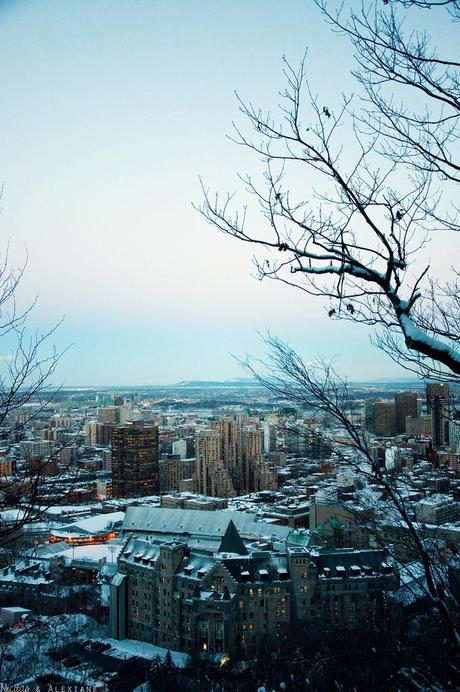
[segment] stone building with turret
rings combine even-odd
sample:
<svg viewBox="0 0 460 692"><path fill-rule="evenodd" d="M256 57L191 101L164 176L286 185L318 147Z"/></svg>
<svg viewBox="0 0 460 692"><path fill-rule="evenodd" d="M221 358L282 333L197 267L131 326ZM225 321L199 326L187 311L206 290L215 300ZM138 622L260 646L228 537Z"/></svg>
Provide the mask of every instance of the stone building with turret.
<svg viewBox="0 0 460 692"><path fill-rule="evenodd" d="M217 510L211 513L183 510L171 510L179 514L174 538L167 540L158 514L158 533L150 520L150 534L130 534L118 561L118 572L111 584L111 637L135 639L179 651L245 658L256 655L259 649L268 643L286 639L300 627L313 632L337 628L342 630L373 628L382 622L386 591L398 588L398 574L385 561L385 551L345 548L333 550L316 549L290 541L288 527L275 527L286 531L284 547L280 546L281 534L271 538L262 536L263 527L252 529L261 534L251 539L241 537L249 531L241 520L239 531L231 517L240 514ZM205 538L200 544L197 520ZM208 515L208 526L203 526L204 518L198 515ZM156 515L147 509L146 519Z"/></svg>

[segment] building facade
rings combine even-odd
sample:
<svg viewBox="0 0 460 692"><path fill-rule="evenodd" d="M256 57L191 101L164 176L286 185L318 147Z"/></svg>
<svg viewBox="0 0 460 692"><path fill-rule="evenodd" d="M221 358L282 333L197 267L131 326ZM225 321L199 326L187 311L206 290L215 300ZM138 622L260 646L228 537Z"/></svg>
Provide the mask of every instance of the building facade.
<svg viewBox="0 0 460 692"><path fill-rule="evenodd" d="M418 397L416 392L401 392L395 394L395 423L396 433L401 434L406 433L406 419L408 416L413 417L418 417Z"/></svg>
<svg viewBox="0 0 460 692"><path fill-rule="evenodd" d="M213 496L230 497L236 495L241 495L256 491L273 489L277 487L277 481L275 473L271 470L263 455L263 432L256 427L247 425L243 427L236 420L229 418L223 418L212 423L210 429L198 432L196 438L196 492Z"/></svg>
<svg viewBox="0 0 460 692"><path fill-rule="evenodd" d="M374 431L376 435L390 436L395 434L396 430L396 403L388 401L376 401L373 408L374 422Z"/></svg>
<svg viewBox="0 0 460 692"><path fill-rule="evenodd" d="M160 483L160 492L178 492L180 482L191 477L195 474L195 460L182 458L179 454L174 453L171 455L167 455L167 459L161 459L159 463Z"/></svg>
<svg viewBox="0 0 460 692"><path fill-rule="evenodd" d="M128 540L118 561L118 574L114 577L111 588L111 637L136 639L180 651L244 658L255 656L262 647L287 638L300 627L316 632L337 627L341 630L371 628L381 623L385 592L398 586L397 573L385 563L385 553L380 550L310 550L304 546L286 548L280 552L267 543L264 547L246 545L229 515L225 532L221 535L214 549L197 548L184 529L183 540L168 543L134 537ZM209 522L213 521L215 513L210 513Z"/></svg>
<svg viewBox="0 0 460 692"><path fill-rule="evenodd" d="M160 488L159 477L158 427L153 425L148 426L142 421L137 421L113 428L112 441L112 497L139 497L157 494Z"/></svg>
<svg viewBox="0 0 460 692"><path fill-rule="evenodd" d="M431 416L431 423L432 429L431 431L433 446L436 450L449 444L449 417L450 409L449 386L447 383L433 383L427 385L426 389L427 407L428 412Z"/></svg>

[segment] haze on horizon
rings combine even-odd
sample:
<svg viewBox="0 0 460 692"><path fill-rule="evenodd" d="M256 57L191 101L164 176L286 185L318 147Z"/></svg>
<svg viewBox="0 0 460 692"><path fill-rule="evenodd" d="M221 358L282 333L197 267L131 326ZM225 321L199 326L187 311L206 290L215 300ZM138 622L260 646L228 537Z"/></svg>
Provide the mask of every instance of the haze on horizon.
<svg viewBox="0 0 460 692"><path fill-rule="evenodd" d="M213 0L155 2L25 0L0 3L0 54L2 65L2 107L0 111L3 239L13 239L12 257L20 263L26 245L30 259L21 294L25 303L40 292L34 322L41 330L66 315L55 339L59 349L70 345L54 378L68 385L168 384L185 380L219 380L245 376L230 354L259 353L263 350L257 331L269 330L292 344L308 358L337 355L337 367L354 381L398 377L405 373L370 345L367 330L348 323L328 321L323 304L276 282L259 282L252 277L251 249L218 234L192 209L192 202L200 202L199 173L215 190L230 191L238 187L236 173L252 169L255 161L225 137L239 116L234 91L264 106L276 106L282 83L282 55L297 63L309 45L308 70L316 87L326 99L348 88L352 54L347 42L332 36L313 3L302 1L248 3L242 0L226 3Z"/></svg>

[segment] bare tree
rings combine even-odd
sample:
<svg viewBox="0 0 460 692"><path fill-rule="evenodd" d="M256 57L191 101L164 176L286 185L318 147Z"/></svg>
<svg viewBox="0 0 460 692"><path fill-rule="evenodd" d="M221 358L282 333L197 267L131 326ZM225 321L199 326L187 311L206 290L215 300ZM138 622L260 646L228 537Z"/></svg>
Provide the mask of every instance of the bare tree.
<svg viewBox="0 0 460 692"><path fill-rule="evenodd" d="M256 379L264 387L277 397L303 407L314 407L320 420L325 415L346 432L346 442L330 441L330 451L334 453L336 463L353 470L365 484L366 491L360 494L360 504L377 516L379 508L385 521L389 521L402 530L402 541L406 551L411 551L422 566L422 580L414 571L413 565L399 557L398 545L391 552L403 573L417 581L438 617L456 654L460 654L460 636L457 623L459 606L449 584L448 563L434 547L437 536L431 535L431 541L414 519L403 491L410 483L410 479L401 477L399 472L377 462L373 454L368 435L363 428L355 423L350 415L352 398L347 380L338 374L332 363L325 361L306 362L288 345L276 337L268 336L265 340L269 352L265 359L257 361L249 357L240 362ZM366 519L364 528L382 547L390 548L388 541L384 540L375 521ZM376 485L378 490L366 497L366 493Z"/></svg>
<svg viewBox="0 0 460 692"><path fill-rule="evenodd" d="M460 177L460 55L441 56L426 32L407 28L410 21L417 22L430 11L440 13L451 32L455 32L460 15L459 1L393 0L363 3L357 12L349 2L335 11L326 0L315 0L320 11L335 32L352 42L355 60L352 74L357 94L339 96L330 104L317 95L306 76L307 58L296 69L284 59L285 86L276 116L237 96L239 108L247 126L234 125L233 141L253 152L264 167L254 175L240 175L243 186L240 204L235 194L215 195L203 184L203 201L198 210L218 231L254 246L257 277L277 280L323 299L329 319L346 319L372 328L374 342L399 364L423 378L458 382L460 371L460 271L455 267L446 267L441 277L431 270L430 252L436 247L454 247L460 227L458 196ZM270 356L261 369L250 359L244 363L256 378L278 396L299 404L313 403L318 411L331 417L346 430L349 441L340 459L370 483L376 481L385 492L384 513L398 522L421 564L424 588L429 602L457 657L460 653L458 606L447 579L447 566L431 548L407 506L398 474L376 464L364 432L350 419L348 384L328 362L306 364L289 346L269 337Z"/></svg>
<svg viewBox="0 0 460 692"><path fill-rule="evenodd" d="M238 209L234 195L214 195L203 185L204 199L199 211L220 231L259 248L255 261L259 278L274 278L325 300L329 318L351 320L374 328L375 342L394 360L419 376L450 380L459 376L460 274L454 267L440 278L430 272L430 243L455 243L460 225L457 197L460 178L460 60L440 57L425 32L407 31L399 11L403 6L448 7L447 20L458 19L459 3L397 2L364 4L360 12L331 12L325 0L316 1L332 28L350 39L354 48L356 96L341 96L335 105L325 103L313 91L306 77L306 58L296 70L284 59L285 88L282 92L278 118L237 97L240 109L249 126L249 132L235 124L234 141L251 150L265 162L261 181L250 175L240 176L247 194L255 199L266 225L255 222L247 201Z"/></svg>
<svg viewBox="0 0 460 692"><path fill-rule="evenodd" d="M8 246L0 264L0 336L3 346L0 363L0 428L14 428L16 424L15 415L22 414L26 425L49 406L58 390L50 387L50 380L62 355L51 342L60 322L44 332L32 331L29 326L36 298L24 308L20 307L18 294L27 264L27 259L18 267L11 265ZM41 515L40 498L49 466L55 462L59 449L50 447L50 452L33 467L24 459L22 465L17 466L13 458L8 469L8 457L2 459L2 467L0 473L0 547L17 537L18 530ZM60 492L56 487L52 493L53 500L48 499L47 505L54 504L59 498Z"/></svg>

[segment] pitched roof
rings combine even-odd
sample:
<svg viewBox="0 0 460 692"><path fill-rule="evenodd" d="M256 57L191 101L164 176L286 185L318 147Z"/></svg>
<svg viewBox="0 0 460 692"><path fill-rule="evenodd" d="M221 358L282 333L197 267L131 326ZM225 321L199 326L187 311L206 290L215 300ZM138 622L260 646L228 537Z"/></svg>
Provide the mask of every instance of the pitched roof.
<svg viewBox="0 0 460 692"><path fill-rule="evenodd" d="M319 568L332 568L341 567L348 569L353 566L363 567L367 566L380 571L385 560L386 554L385 550L375 549L363 550L361 549L345 548L343 549L321 550L314 556L314 560Z"/></svg>
<svg viewBox="0 0 460 692"><path fill-rule="evenodd" d="M224 510L207 511L190 509L143 506L132 506L127 509L123 526L124 534L139 533L150 535L161 534L170 539L188 536L198 536L202 539L214 541L220 539L215 548L219 549L220 541L225 534L232 520L241 538L255 538L275 536L278 541L285 541L292 530L288 527L275 525L262 521L258 521L257 515L253 513Z"/></svg>
<svg viewBox="0 0 460 692"><path fill-rule="evenodd" d="M237 582L248 582L248 584L265 581L269 582L289 579L289 568L287 556L284 554L275 554L268 552L260 552L259 554L253 553L246 557L230 557L223 560L223 564L228 571Z"/></svg>
<svg viewBox="0 0 460 692"><path fill-rule="evenodd" d="M244 543L232 520L230 520L226 531L222 539L218 552L223 553L235 553L241 555L246 555L247 553Z"/></svg>

